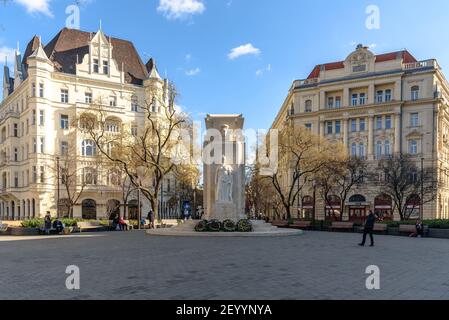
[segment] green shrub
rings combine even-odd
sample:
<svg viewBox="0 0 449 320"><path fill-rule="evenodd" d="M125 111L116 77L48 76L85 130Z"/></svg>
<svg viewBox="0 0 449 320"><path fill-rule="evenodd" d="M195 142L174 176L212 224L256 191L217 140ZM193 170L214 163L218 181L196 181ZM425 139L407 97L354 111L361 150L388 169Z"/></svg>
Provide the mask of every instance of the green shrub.
<svg viewBox="0 0 449 320"><path fill-rule="evenodd" d="M32 219L23 221L22 222L21 224L23 228L38 228L44 224L44 219Z"/></svg>

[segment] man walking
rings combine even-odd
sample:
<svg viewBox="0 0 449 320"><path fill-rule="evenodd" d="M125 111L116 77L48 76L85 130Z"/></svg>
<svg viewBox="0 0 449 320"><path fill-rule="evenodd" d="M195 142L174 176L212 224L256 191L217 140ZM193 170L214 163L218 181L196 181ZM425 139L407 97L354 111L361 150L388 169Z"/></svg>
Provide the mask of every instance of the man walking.
<svg viewBox="0 0 449 320"><path fill-rule="evenodd" d="M370 209L369 214L365 223L363 238L363 242L358 245L363 246L365 245L367 235L369 234L371 242L371 245L369 246L373 247L374 246L373 231L376 218L374 214Z"/></svg>

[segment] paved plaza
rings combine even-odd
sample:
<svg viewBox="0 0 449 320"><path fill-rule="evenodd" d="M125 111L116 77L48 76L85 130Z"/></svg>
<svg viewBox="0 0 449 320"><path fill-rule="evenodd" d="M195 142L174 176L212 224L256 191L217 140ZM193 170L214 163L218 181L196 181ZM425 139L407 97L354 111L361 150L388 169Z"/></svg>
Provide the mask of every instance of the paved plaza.
<svg viewBox="0 0 449 320"><path fill-rule="evenodd" d="M360 234L308 232L301 236L278 238L190 238L150 237L139 231L124 233L94 233L70 237L9 241L10 238L0 238L0 299L229 299L233 300L246 299L449 299L449 241L436 239L412 239L404 237L376 236L376 248L359 248ZM368 265L377 265L381 272L381 290L370 291L365 288L365 270ZM66 277L65 270L68 265L78 265L81 275L81 290L70 291L65 288Z"/></svg>

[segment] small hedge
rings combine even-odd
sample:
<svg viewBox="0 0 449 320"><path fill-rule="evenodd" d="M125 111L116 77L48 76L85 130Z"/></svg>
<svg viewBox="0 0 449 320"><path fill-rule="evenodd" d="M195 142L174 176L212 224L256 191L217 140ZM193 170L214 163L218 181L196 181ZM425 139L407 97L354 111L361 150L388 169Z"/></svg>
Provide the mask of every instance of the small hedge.
<svg viewBox="0 0 449 320"><path fill-rule="evenodd" d="M226 220L222 223L217 220L213 220L209 221L205 220L200 221L195 227L195 232L221 232L219 231L226 232L252 232L253 228L250 220L242 219L236 224L230 220Z"/></svg>

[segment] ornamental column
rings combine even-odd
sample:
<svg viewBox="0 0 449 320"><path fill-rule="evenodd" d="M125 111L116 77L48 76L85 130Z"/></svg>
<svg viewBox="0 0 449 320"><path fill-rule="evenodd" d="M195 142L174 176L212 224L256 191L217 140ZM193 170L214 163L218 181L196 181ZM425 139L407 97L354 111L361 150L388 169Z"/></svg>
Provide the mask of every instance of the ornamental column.
<svg viewBox="0 0 449 320"><path fill-rule="evenodd" d="M401 145L400 147L401 141L401 115L398 113L394 115L395 120L394 137L395 135L394 148L394 152L395 154L399 154L401 151Z"/></svg>
<svg viewBox="0 0 449 320"><path fill-rule="evenodd" d="M370 114L368 120L368 160L373 160L374 158L374 115L372 114Z"/></svg>

